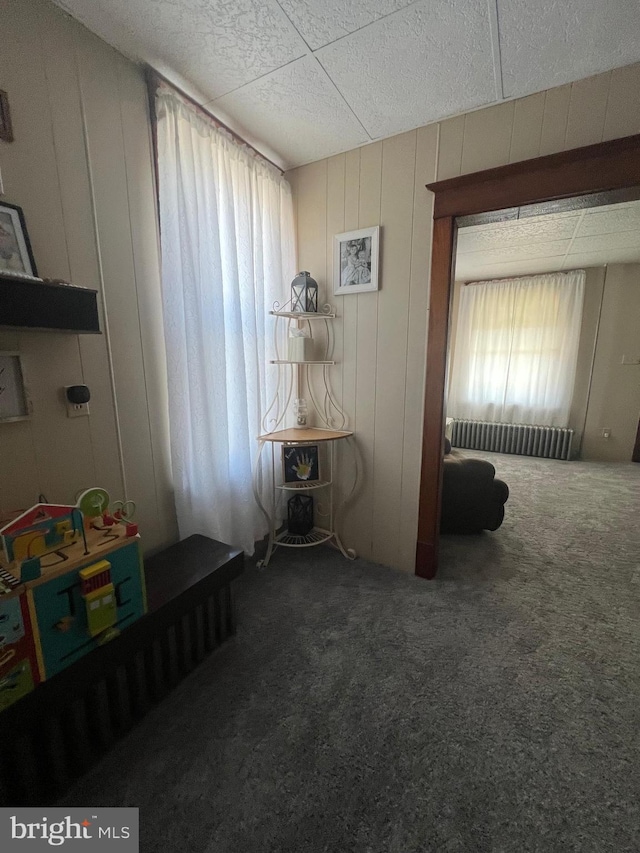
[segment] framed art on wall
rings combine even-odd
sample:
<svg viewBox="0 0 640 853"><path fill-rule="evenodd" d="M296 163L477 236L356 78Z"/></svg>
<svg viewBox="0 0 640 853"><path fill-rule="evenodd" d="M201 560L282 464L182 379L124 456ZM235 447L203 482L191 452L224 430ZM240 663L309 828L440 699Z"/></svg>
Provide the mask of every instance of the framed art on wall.
<svg viewBox="0 0 640 853"><path fill-rule="evenodd" d="M0 201L0 272L9 275L13 273L37 277L36 267L29 240L23 213L20 207Z"/></svg>
<svg viewBox="0 0 640 853"><path fill-rule="evenodd" d="M0 352L0 423L24 420L29 417L29 404L24 382L21 360L19 352Z"/></svg>
<svg viewBox="0 0 640 853"><path fill-rule="evenodd" d="M334 235L334 295L375 291L379 290L379 226Z"/></svg>
<svg viewBox="0 0 640 853"><path fill-rule="evenodd" d="M283 480L284 484L299 485L320 481L319 466L319 452L318 445L283 445L282 450Z"/></svg>

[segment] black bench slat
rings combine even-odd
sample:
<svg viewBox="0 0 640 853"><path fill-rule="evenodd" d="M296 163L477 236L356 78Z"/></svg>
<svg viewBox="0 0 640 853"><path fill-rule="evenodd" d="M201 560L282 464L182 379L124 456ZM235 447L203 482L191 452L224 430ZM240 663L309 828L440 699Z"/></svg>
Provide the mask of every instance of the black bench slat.
<svg viewBox="0 0 640 853"><path fill-rule="evenodd" d="M243 572L243 552L200 535L194 535L145 560L148 612L107 644L98 647L12 705L0 714L0 719L14 740L5 742L0 759L0 805L28 805L50 801L102 754L117 737L123 734L214 647L236 630L230 582ZM98 722L94 714L98 708L103 729L101 738L92 729ZM52 739L51 749L43 749L42 737L45 730ZM77 737L70 740L68 721L71 713ZM52 731L54 725L60 725L60 732Z"/></svg>

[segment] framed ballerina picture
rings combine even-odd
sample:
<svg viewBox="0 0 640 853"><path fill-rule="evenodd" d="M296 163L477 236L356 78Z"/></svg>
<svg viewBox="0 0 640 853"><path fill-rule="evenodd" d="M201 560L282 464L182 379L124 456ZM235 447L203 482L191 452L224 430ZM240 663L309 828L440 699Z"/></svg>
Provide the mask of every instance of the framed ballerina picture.
<svg viewBox="0 0 640 853"><path fill-rule="evenodd" d="M379 290L379 238L380 226L372 227L338 234L334 238L334 295L375 291Z"/></svg>

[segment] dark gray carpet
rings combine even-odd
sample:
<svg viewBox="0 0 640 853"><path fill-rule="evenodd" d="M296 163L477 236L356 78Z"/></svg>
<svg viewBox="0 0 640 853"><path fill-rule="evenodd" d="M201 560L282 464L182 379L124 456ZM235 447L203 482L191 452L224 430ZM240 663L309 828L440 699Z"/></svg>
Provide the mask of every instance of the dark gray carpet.
<svg viewBox="0 0 640 853"><path fill-rule="evenodd" d="M640 849L640 543L637 526L639 466L598 466L500 457L495 465L513 489L504 526L497 533L444 539L440 577L432 583L361 561L349 563L325 548L278 553L267 571L249 569L237 586L240 624L238 636L208 659L65 798L66 804L141 806L141 850L222 853L357 851L366 853L416 853L424 851L636 851Z"/></svg>

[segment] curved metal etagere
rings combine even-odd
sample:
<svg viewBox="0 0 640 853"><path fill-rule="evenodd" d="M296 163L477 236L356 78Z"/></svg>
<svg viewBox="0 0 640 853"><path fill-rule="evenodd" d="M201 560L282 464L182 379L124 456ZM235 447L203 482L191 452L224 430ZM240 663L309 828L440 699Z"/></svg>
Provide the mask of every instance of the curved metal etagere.
<svg viewBox="0 0 640 853"><path fill-rule="evenodd" d="M357 452L352 433L347 430L347 418L332 390L329 371L334 362L335 339L331 322L337 316L331 304L324 304L316 314L290 311L291 302L281 305L277 301L269 313L275 317L274 330L274 350L276 358L270 361L279 370L275 394L262 419L263 434L258 439L260 446L254 469L253 486L255 499L269 526L269 540L265 557L257 565L266 568L276 547L307 547L324 543L332 544L348 559L356 559L355 551L344 546L337 531L339 515L356 490L359 469ZM312 444L326 442L329 473L322 482L301 486L281 483L277 470L275 446ZM287 514L280 506L287 492L308 491L316 488L321 499L316 502L316 513L327 521L323 527L315 526L309 534L302 536L279 530L280 519ZM291 361L282 357L280 345L283 337L288 337L290 328L304 325L313 339L315 329L321 322L324 332L324 348L320 359L309 361ZM334 472L335 458L334 443L344 439L354 452L354 477L352 486L336 506L334 499ZM302 430L282 428L292 400L300 386L303 378L319 428ZM316 388L308 373L312 370L321 372L322 387ZM271 445L271 465L265 464L264 451L267 444Z"/></svg>

